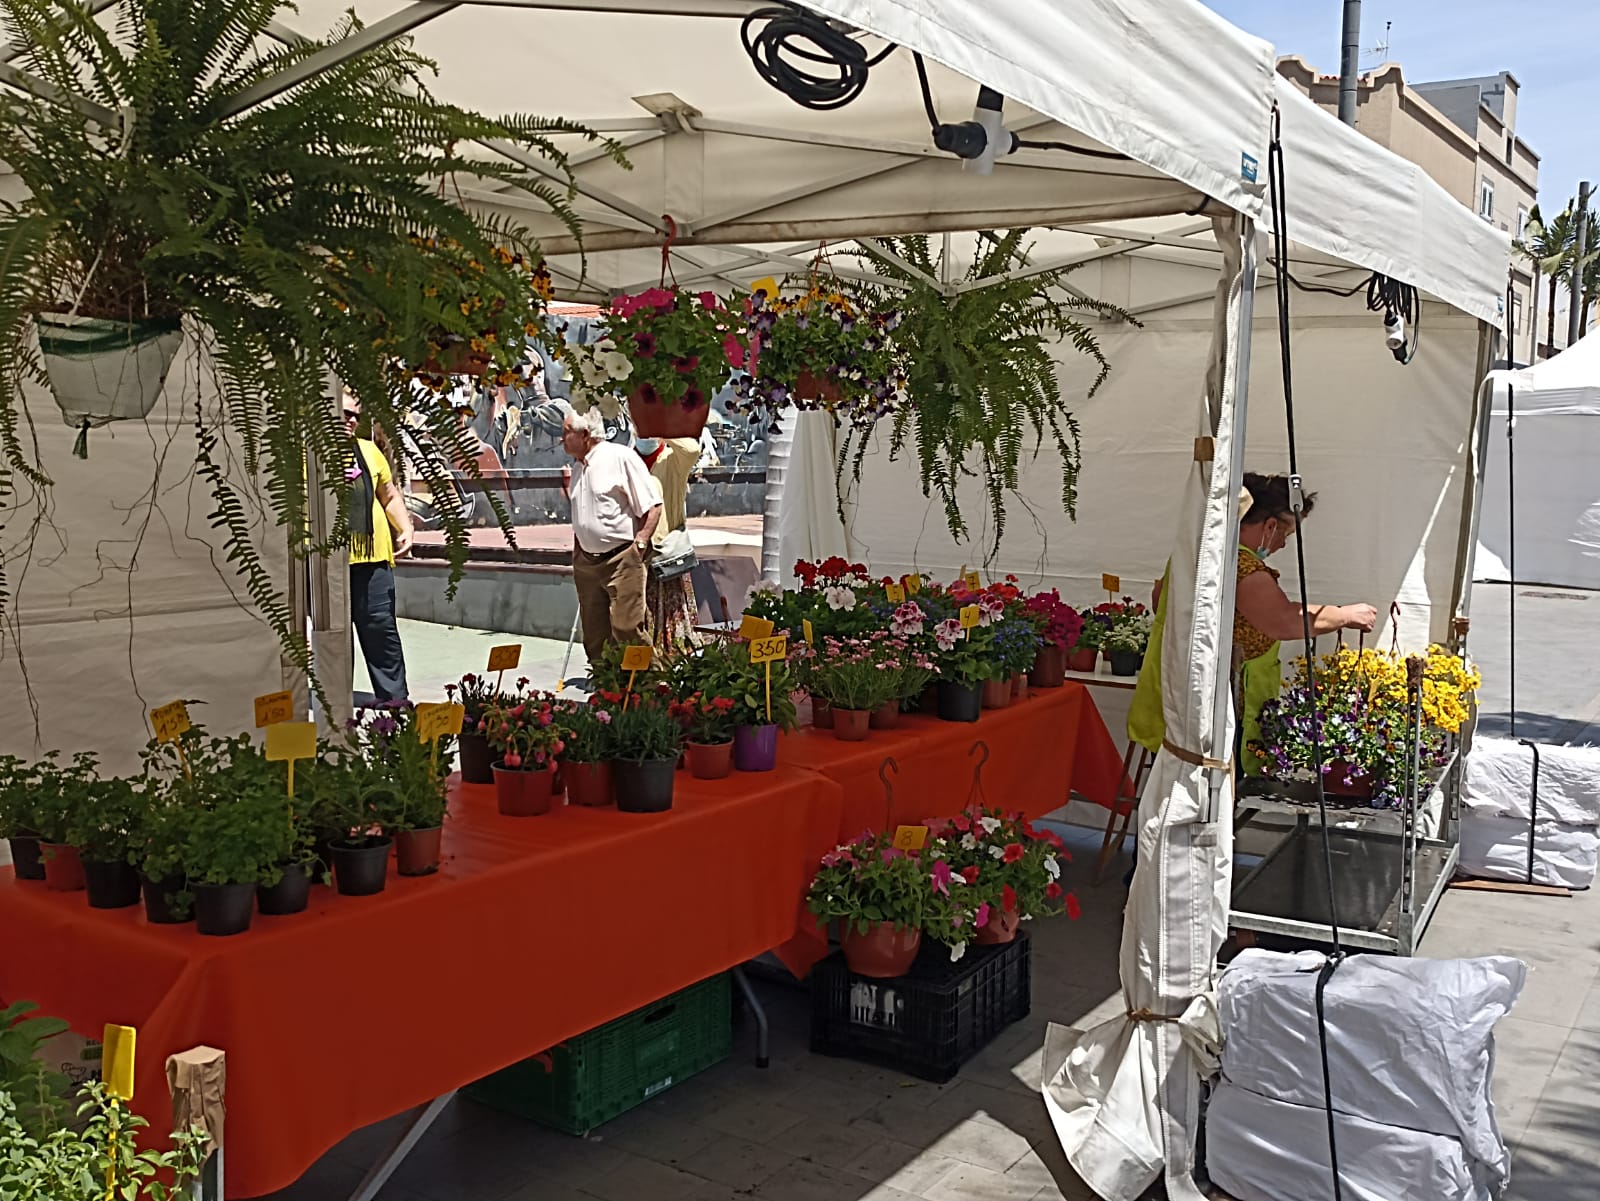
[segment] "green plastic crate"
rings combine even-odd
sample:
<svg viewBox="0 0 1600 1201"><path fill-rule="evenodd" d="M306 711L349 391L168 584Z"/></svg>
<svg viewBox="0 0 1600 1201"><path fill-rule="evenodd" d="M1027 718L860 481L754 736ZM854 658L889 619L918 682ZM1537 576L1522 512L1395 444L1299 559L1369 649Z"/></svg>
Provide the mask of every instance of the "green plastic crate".
<svg viewBox="0 0 1600 1201"><path fill-rule="evenodd" d="M468 1087L465 1093L479 1102L580 1136L729 1056L732 1042L730 976L725 972L558 1045L546 1056L522 1061Z"/></svg>

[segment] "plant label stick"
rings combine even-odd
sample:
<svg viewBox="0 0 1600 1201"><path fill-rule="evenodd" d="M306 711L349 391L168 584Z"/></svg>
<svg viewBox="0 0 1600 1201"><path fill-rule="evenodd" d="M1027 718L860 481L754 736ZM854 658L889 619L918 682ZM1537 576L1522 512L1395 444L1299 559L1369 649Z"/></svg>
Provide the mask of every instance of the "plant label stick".
<svg viewBox="0 0 1600 1201"><path fill-rule="evenodd" d="M259 729L266 728L278 723L290 721L294 715L294 705L292 692L280 691L257 697L254 701L255 727Z"/></svg>
<svg viewBox="0 0 1600 1201"><path fill-rule="evenodd" d="M913 573L904 577L902 582L907 595L914 597L920 594L922 587L922 579L920 574Z"/></svg>
<svg viewBox="0 0 1600 1201"><path fill-rule="evenodd" d="M170 742L174 744L186 777L192 780L192 775L180 737L192 728L185 701L178 700L151 711L150 717L157 741L163 743Z"/></svg>
<svg viewBox="0 0 1600 1201"><path fill-rule="evenodd" d="M813 625L810 619L803 619L803 633L804 641L809 645L814 646L815 642Z"/></svg>
<svg viewBox="0 0 1600 1201"><path fill-rule="evenodd" d="M430 759L430 770L436 778L437 770L438 740L443 735L459 736L463 727L465 712L464 706L458 703L421 703L416 706L415 718L419 740L432 743Z"/></svg>
<svg viewBox="0 0 1600 1201"><path fill-rule="evenodd" d="M1114 574L1102 573L1102 589L1108 592L1108 598L1115 603L1117 593L1121 590L1120 577Z"/></svg>
<svg viewBox="0 0 1600 1201"><path fill-rule="evenodd" d="M635 645L625 648L622 660L622 668L630 674L624 697L623 710L627 709L628 701L634 690L636 677L639 672L648 670L653 662L653 648L645 645Z"/></svg>
<svg viewBox="0 0 1600 1201"><path fill-rule="evenodd" d="M787 635L765 637L752 641L750 645L750 660L753 665L760 664L765 665L765 675L766 713L768 722L771 722L771 662L784 660L787 656Z"/></svg>
<svg viewBox="0 0 1600 1201"><path fill-rule="evenodd" d="M132 1102L134 1091L136 1048L136 1030L132 1027L107 1023L103 1028L101 1073L106 1089L109 1094L125 1102Z"/></svg>
<svg viewBox="0 0 1600 1201"><path fill-rule="evenodd" d="M892 846L902 851L919 851L924 848L929 832L928 825L901 825L896 828Z"/></svg>
<svg viewBox="0 0 1600 1201"><path fill-rule="evenodd" d="M738 636L748 642L771 637L774 630L774 625L772 621L745 614L742 619Z"/></svg>
<svg viewBox="0 0 1600 1201"><path fill-rule="evenodd" d="M959 613L959 622L965 638L970 638L970 630L980 625L981 613L979 606L975 605L971 605L960 608Z"/></svg>
<svg viewBox="0 0 1600 1201"><path fill-rule="evenodd" d="M898 584L890 584L885 587L885 593L888 603L898 606L905 603L907 594L904 585Z"/></svg>
<svg viewBox="0 0 1600 1201"><path fill-rule="evenodd" d="M266 727L265 758L269 761L285 761L287 765L287 791L291 799L294 793L294 766L297 759L315 758L317 751L316 741L317 733L315 722L280 722Z"/></svg>
<svg viewBox="0 0 1600 1201"><path fill-rule="evenodd" d="M963 570L962 581L969 590L975 592L981 590L982 586L981 577L978 571L967 572L964 568Z"/></svg>
<svg viewBox="0 0 1600 1201"><path fill-rule="evenodd" d="M498 673L496 687L497 692L502 691L504 671L519 667L521 644L507 644L491 648L487 670Z"/></svg>

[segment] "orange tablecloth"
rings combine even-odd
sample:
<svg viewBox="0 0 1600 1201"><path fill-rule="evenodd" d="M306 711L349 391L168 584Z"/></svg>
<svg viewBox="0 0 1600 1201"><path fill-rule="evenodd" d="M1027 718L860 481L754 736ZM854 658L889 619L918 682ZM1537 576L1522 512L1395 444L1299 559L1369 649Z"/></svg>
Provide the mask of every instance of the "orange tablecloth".
<svg viewBox="0 0 1600 1201"><path fill-rule="evenodd" d="M384 895L352 899L318 888L309 914L257 920L245 936L207 939L189 927L151 927L137 909L109 912L88 910L82 894L53 894L0 870L0 999L30 999L94 1038L108 1020L139 1029L136 1105L158 1130L170 1128L165 1056L204 1043L228 1054L228 1195L254 1196L287 1186L343 1136L488 1074L781 944L796 934L800 898L839 824L840 789L823 775L781 768L776 774L705 783L680 775L674 811L658 816L569 808L535 819L502 819L487 787L465 787L445 831L445 864L434 878L391 879Z"/></svg>

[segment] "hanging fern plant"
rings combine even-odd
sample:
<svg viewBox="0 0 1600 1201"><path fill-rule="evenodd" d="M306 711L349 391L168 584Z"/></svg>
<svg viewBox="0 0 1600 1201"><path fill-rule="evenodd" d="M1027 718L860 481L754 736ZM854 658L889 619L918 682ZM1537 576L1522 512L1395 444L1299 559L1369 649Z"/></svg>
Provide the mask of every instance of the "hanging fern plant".
<svg viewBox="0 0 1600 1201"><path fill-rule="evenodd" d="M25 382L48 385L35 330L88 327L131 344L160 330L182 330L221 394L220 419L196 403L196 472L209 486L228 554L288 655L317 686L305 637L251 539L250 498L242 494L229 460L237 452L248 477L263 480L271 512L298 554L326 553L348 543L346 465L353 460L329 373L355 393L374 422L396 432L410 410L459 468L477 477L474 450L449 406L414 394L411 378L447 344L476 344L482 370L514 371L526 353L520 336L484 344L485 332L537 330L544 300L528 276L538 250L521 227L465 212L450 184L459 177L513 184L538 198L576 236L572 181L558 135L600 142L621 163L618 146L564 120L527 116L491 118L440 102L425 87L435 68L403 39L380 43L281 90L269 82L361 29L350 14L324 39L274 43L282 0L122 0L114 29L103 27L81 0L0 0L0 41L26 48L14 64L39 83L0 96L0 160L19 176L28 197L0 204L0 505L21 481L42 493L51 483L22 432ZM339 502L330 534L317 546L289 533L307 530L311 488L324 488ZM484 146L493 143L536 154L567 175L565 183L531 174ZM468 536L459 515L444 511L453 589L464 568ZM449 484L427 460L416 465L437 491ZM460 292L469 278L473 295L452 306L437 299ZM501 528L511 539L510 517L490 493ZM307 462L322 464L322 479L308 481Z"/></svg>
<svg viewBox="0 0 1600 1201"><path fill-rule="evenodd" d="M1132 321L1115 306L1056 291L1067 269L1003 278L1028 264L1027 229L1000 234L980 234L973 263L949 287L929 282L946 278L942 251L935 255L926 236L880 239L883 254L866 247L857 253L885 283L861 285L864 305L899 308L902 320L894 336L904 356L906 402L895 413L888 437L891 461L915 446L924 496L939 496L952 536L965 540L972 535L957 498L963 478L980 478L988 502L995 548L1006 530L1006 494L1018 489L1024 456L1036 456L1048 433L1062 462L1061 501L1067 516L1075 516L1080 454L1078 425L1062 397L1056 355L1064 344L1095 361L1099 370L1086 395L1093 396L1111 369L1083 315ZM841 443L836 471L842 502L846 472L858 484L874 432L853 427Z"/></svg>

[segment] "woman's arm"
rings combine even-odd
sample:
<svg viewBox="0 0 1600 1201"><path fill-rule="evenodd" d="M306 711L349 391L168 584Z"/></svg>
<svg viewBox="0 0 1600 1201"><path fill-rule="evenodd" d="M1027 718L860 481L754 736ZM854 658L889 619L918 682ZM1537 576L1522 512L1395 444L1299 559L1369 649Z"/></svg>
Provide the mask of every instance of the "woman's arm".
<svg viewBox="0 0 1600 1201"><path fill-rule="evenodd" d="M1235 607L1247 621L1264 635L1279 641L1297 641L1305 638L1302 606L1289 600L1276 579L1267 571L1258 571L1238 581ZM1376 610L1371 605L1309 605L1312 637L1316 637L1343 629L1372 630L1376 620Z"/></svg>
<svg viewBox="0 0 1600 1201"><path fill-rule="evenodd" d="M403 555L409 552L413 539L413 527L409 512L405 507L403 495L392 482L384 482L377 487L377 497L394 532L394 548L396 555Z"/></svg>

